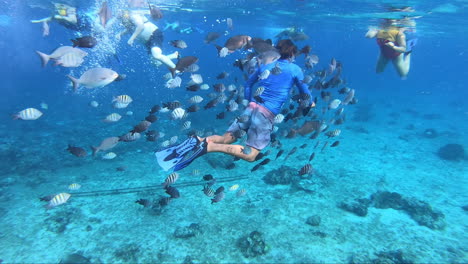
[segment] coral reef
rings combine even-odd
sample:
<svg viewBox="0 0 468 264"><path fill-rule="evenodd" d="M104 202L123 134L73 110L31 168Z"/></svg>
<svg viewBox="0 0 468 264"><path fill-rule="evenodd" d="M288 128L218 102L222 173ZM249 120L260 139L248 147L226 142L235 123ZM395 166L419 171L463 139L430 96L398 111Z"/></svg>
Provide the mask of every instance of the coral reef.
<svg viewBox="0 0 468 264"><path fill-rule="evenodd" d="M459 144L448 144L438 149L437 155L443 160L456 161L461 160L465 158L465 152L463 146Z"/></svg>
<svg viewBox="0 0 468 264"><path fill-rule="evenodd" d="M263 178L264 182L268 184L275 185L279 184L283 185L287 185L292 183L294 180L294 178L299 178L297 169L294 169L288 166L287 166L282 165L279 169L269 171Z"/></svg>
<svg viewBox="0 0 468 264"><path fill-rule="evenodd" d="M321 217L318 215L315 215L308 217L306 221L306 224L308 224L312 226L319 226L321 221Z"/></svg>
<svg viewBox="0 0 468 264"><path fill-rule="evenodd" d="M399 194L395 192L392 192L384 191L382 192L377 192L371 195L371 199L373 203L373 206L380 209L385 209L392 208L396 210L401 210L403 207L404 201L403 197Z"/></svg>
<svg viewBox="0 0 468 264"><path fill-rule="evenodd" d="M363 263L382 264L409 264L414 263L413 261L408 259L404 258L403 253L401 250L396 250L394 251L386 251L380 252L375 254L377 258L371 258L370 256L360 255L355 255L351 256L348 263L353 264Z"/></svg>
<svg viewBox="0 0 468 264"><path fill-rule="evenodd" d="M59 262L59 264L91 264L91 263L90 259L83 256L82 253L78 252L76 253L70 254Z"/></svg>
<svg viewBox="0 0 468 264"><path fill-rule="evenodd" d="M263 236L263 234L257 231L253 231L247 236L242 237L238 240L237 245L237 246L241 251L243 255L247 258L254 257L265 254L269 251L269 247L265 242Z"/></svg>
<svg viewBox="0 0 468 264"><path fill-rule="evenodd" d="M444 214L434 209L426 202L411 198L405 198L396 192L380 191L382 192L377 192L371 195L370 199L356 199L352 202L342 202L337 206L342 209L353 213L359 216L366 216L368 207L371 206L381 209L385 209L392 208L392 209L405 211L408 215L420 225L429 227L429 228L437 230L443 229L445 226Z"/></svg>
<svg viewBox="0 0 468 264"><path fill-rule="evenodd" d="M134 243L129 244L125 245L116 250L114 254L116 258L128 263L137 263L138 261L138 256L140 252L140 249L138 245Z"/></svg>
<svg viewBox="0 0 468 264"><path fill-rule="evenodd" d="M377 258L372 260L371 263L376 264L386 263L391 264L407 264L414 263L410 260L408 260L403 257L403 254L401 250L395 250L397 251L380 252L376 254Z"/></svg>
<svg viewBox="0 0 468 264"><path fill-rule="evenodd" d="M439 230L445 228L444 214L440 212L435 210L427 203L416 199L411 198L405 200L405 204L402 210L409 214L411 218L417 222L420 225L426 226L432 229Z"/></svg>
<svg viewBox="0 0 468 264"><path fill-rule="evenodd" d="M193 223L188 226L180 227L178 227L174 232L174 237L178 238L182 238L186 239L187 238L193 237L200 233L200 228L199 224L195 223Z"/></svg>
<svg viewBox="0 0 468 264"><path fill-rule="evenodd" d="M350 202L342 202L338 204L338 207L344 210L355 214L362 217L366 216L368 211L368 207L370 203L370 200L363 198L365 199L355 199L354 201Z"/></svg>

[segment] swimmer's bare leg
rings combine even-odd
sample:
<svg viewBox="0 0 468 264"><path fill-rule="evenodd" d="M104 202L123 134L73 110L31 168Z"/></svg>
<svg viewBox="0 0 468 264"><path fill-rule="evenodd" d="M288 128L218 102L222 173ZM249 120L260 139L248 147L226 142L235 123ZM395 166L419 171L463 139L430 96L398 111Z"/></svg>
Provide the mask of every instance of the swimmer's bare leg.
<svg viewBox="0 0 468 264"><path fill-rule="evenodd" d="M212 142L208 142L207 151L208 152L219 152L231 155L242 159L251 162L253 162L260 151L254 148L251 148L251 152L249 154L245 154L244 155L243 150L246 146L237 145L225 144L221 144Z"/></svg>
<svg viewBox="0 0 468 264"><path fill-rule="evenodd" d="M168 56L162 54L162 50L158 47L152 47L151 50L152 57L166 65L168 67L172 69L174 69L176 66Z"/></svg>
<svg viewBox="0 0 468 264"><path fill-rule="evenodd" d="M385 68L389 61L384 55L380 53L377 61L376 68L376 73L380 73L384 71Z"/></svg>
<svg viewBox="0 0 468 264"><path fill-rule="evenodd" d="M393 63L398 73L402 79L406 79L407 76L409 72L410 66L410 59L411 53L407 54L406 57L403 53L393 60Z"/></svg>

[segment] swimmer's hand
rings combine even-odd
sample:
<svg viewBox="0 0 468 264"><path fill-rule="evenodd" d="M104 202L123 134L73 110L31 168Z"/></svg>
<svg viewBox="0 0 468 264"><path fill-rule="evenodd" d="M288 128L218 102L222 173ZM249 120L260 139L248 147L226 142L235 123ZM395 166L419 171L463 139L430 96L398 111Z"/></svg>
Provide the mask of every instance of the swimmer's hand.
<svg viewBox="0 0 468 264"><path fill-rule="evenodd" d="M395 44L392 42L388 42L386 43L385 44L385 45L391 48L395 48Z"/></svg>
<svg viewBox="0 0 468 264"><path fill-rule="evenodd" d="M310 108L315 108L316 106L315 102L312 102L310 106Z"/></svg>
<svg viewBox="0 0 468 264"><path fill-rule="evenodd" d="M378 31L378 29L374 27L370 27L368 31L365 36L367 38L373 38L377 35Z"/></svg>
<svg viewBox="0 0 468 264"><path fill-rule="evenodd" d="M132 38L130 38L127 43L128 45L132 46L134 42L134 39Z"/></svg>

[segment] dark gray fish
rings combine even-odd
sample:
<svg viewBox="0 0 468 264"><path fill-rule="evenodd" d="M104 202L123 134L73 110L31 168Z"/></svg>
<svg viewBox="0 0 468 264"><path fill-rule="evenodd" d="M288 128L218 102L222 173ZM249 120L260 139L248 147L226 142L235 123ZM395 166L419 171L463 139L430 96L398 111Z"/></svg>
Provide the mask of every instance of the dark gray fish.
<svg viewBox="0 0 468 264"><path fill-rule="evenodd" d="M175 187L171 186L166 186L165 188L165 192L171 196L171 198L178 198L180 197L180 193L179 192Z"/></svg>
<svg viewBox="0 0 468 264"><path fill-rule="evenodd" d="M87 156L87 152L83 148L79 147L75 147L75 146L68 145L68 148L66 150L77 157L83 157Z"/></svg>
<svg viewBox="0 0 468 264"><path fill-rule="evenodd" d="M334 142L329 146L331 147L335 147L339 145L340 141L336 141Z"/></svg>
<svg viewBox="0 0 468 264"><path fill-rule="evenodd" d="M246 46L252 38L250 36L244 35L237 35L232 37L227 40L224 46L225 47L230 51L232 52L238 49L240 49Z"/></svg>
<svg viewBox="0 0 468 264"><path fill-rule="evenodd" d="M170 44L174 47L182 49L184 49L188 47L185 41L181 40L172 40L174 41L170 41Z"/></svg>
<svg viewBox="0 0 468 264"><path fill-rule="evenodd" d="M141 138L141 134L136 132L132 133L133 132L130 132L124 135L119 137L119 141L128 142L132 142L137 140Z"/></svg>
<svg viewBox="0 0 468 264"><path fill-rule="evenodd" d="M220 37L220 34L216 32L209 32L205 37L204 43L205 42L206 44L210 44L209 43L214 41Z"/></svg>
<svg viewBox="0 0 468 264"><path fill-rule="evenodd" d="M146 121L153 123L157 121L158 119L158 117L152 114L151 114L146 117L145 118Z"/></svg>
<svg viewBox="0 0 468 264"><path fill-rule="evenodd" d="M218 113L216 116L216 119L224 119L225 117L225 112L221 112L222 113Z"/></svg>
<svg viewBox="0 0 468 264"><path fill-rule="evenodd" d="M158 112L161 108L159 105L154 105L151 109L149 113L149 114L153 114Z"/></svg>
<svg viewBox="0 0 468 264"><path fill-rule="evenodd" d="M296 152L297 151L297 147L293 147L290 151L285 158L286 161L289 157L290 156Z"/></svg>
<svg viewBox="0 0 468 264"><path fill-rule="evenodd" d="M229 76L229 73L225 72L223 72L219 74L216 76L216 79L223 79Z"/></svg>
<svg viewBox="0 0 468 264"><path fill-rule="evenodd" d="M201 86L198 84L193 84L186 87L187 92L188 91L192 91L194 92L200 90Z"/></svg>
<svg viewBox="0 0 468 264"><path fill-rule="evenodd" d="M90 36L85 36L83 37L78 38L74 39L71 39L72 43L73 43L73 47L90 48L92 48L97 45L97 41L94 37Z"/></svg>
<svg viewBox="0 0 468 264"><path fill-rule="evenodd" d="M317 141L317 142L314 147L315 150L319 145L320 143L320 141Z"/></svg>
<svg viewBox="0 0 468 264"><path fill-rule="evenodd" d="M226 90L226 86L222 83L216 83L218 84L214 84L213 87L213 88L216 92L221 93L225 91Z"/></svg>
<svg viewBox="0 0 468 264"><path fill-rule="evenodd" d="M210 174L205 175L203 176L203 180L208 181L210 181L214 179L214 177Z"/></svg>
<svg viewBox="0 0 468 264"><path fill-rule="evenodd" d="M213 99L207 103L204 107L205 110L211 108L212 108L218 104L219 103L219 99L217 98L215 98Z"/></svg>
<svg viewBox="0 0 468 264"><path fill-rule="evenodd" d="M275 160L279 158L284 152L284 151L282 148L277 154Z"/></svg>
<svg viewBox="0 0 468 264"><path fill-rule="evenodd" d="M122 172L126 170L128 168L125 166L120 166L116 168L116 171Z"/></svg>
<svg viewBox="0 0 468 264"><path fill-rule="evenodd" d="M198 58L194 56L187 56L179 59L177 63L175 68L170 69L171 72L174 79L176 70L180 72L184 72L188 67L197 62L198 62Z"/></svg>
<svg viewBox="0 0 468 264"><path fill-rule="evenodd" d="M225 198L225 193L223 192L219 192L221 193L216 194L214 198L212 199L211 200L211 204L220 202L221 201Z"/></svg>
<svg viewBox="0 0 468 264"><path fill-rule="evenodd" d="M152 123L148 121L144 120L143 120L130 131L132 133L140 133L145 131L149 128Z"/></svg>
<svg viewBox="0 0 468 264"><path fill-rule="evenodd" d="M163 103L163 107L165 107L169 109L169 110L173 110L180 107L181 105L182 104L178 101L175 101L171 102Z"/></svg>
<svg viewBox="0 0 468 264"><path fill-rule="evenodd" d="M153 203L150 200L146 199L140 199L134 202L144 206L146 208L151 207Z"/></svg>
<svg viewBox="0 0 468 264"><path fill-rule="evenodd" d="M251 170L251 172L258 170L262 165L260 164L256 164Z"/></svg>
<svg viewBox="0 0 468 264"><path fill-rule="evenodd" d="M216 195L222 192L224 192L225 189L224 186L220 186L222 187L217 188L214 194Z"/></svg>
<svg viewBox="0 0 468 264"><path fill-rule="evenodd" d="M157 21L158 20L164 17L163 16L161 9L154 5L149 4L150 14L152 19Z"/></svg>
<svg viewBox="0 0 468 264"><path fill-rule="evenodd" d="M260 152L261 153L258 153L254 161L259 161L261 159L265 156L264 153Z"/></svg>
<svg viewBox="0 0 468 264"><path fill-rule="evenodd" d="M300 146L301 149L305 149L303 148L307 147L307 144L304 144Z"/></svg>
<svg viewBox="0 0 468 264"><path fill-rule="evenodd" d="M263 166L263 165L267 165L271 160L268 158L264 159L262 162L258 163Z"/></svg>
<svg viewBox="0 0 468 264"><path fill-rule="evenodd" d="M326 142L325 142L321 150L322 153L328 144L328 141Z"/></svg>
<svg viewBox="0 0 468 264"><path fill-rule="evenodd" d="M310 161L312 161L313 160L315 156L315 152L314 152L310 155L309 160Z"/></svg>
<svg viewBox="0 0 468 264"><path fill-rule="evenodd" d="M262 54L266 52L273 51L277 53L279 55L278 51L275 48L272 44L272 40L270 39L265 39L255 37L250 40L245 48L248 49L252 48L256 51L255 52L260 54L259 56L261 60L263 58ZM275 55L278 59L280 57L276 55ZM271 54L267 55L271 57Z"/></svg>
<svg viewBox="0 0 468 264"><path fill-rule="evenodd" d="M197 105L195 104L190 106L185 110L188 112L196 112L201 108Z"/></svg>
<svg viewBox="0 0 468 264"><path fill-rule="evenodd" d="M234 169L236 165L234 165L236 164L232 162L226 166L226 169L229 170Z"/></svg>
<svg viewBox="0 0 468 264"><path fill-rule="evenodd" d="M44 196L39 198L41 202L42 201L48 202L51 201L56 195L57 194L52 194L50 195Z"/></svg>
<svg viewBox="0 0 468 264"><path fill-rule="evenodd" d="M162 207L167 206L172 198L170 197L161 197L158 202L158 204Z"/></svg>
<svg viewBox="0 0 468 264"><path fill-rule="evenodd" d="M152 142L156 141L159 137L159 132L155 130L151 130L145 133L147 141L152 141Z"/></svg>

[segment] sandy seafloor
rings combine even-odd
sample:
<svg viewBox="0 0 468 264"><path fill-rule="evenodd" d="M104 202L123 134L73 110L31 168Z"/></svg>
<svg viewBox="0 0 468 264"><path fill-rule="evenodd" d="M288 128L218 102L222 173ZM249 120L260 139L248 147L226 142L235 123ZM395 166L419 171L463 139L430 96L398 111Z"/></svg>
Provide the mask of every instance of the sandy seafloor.
<svg viewBox="0 0 468 264"><path fill-rule="evenodd" d="M372 116L365 122L351 119L341 126L340 146L317 154L312 163L316 172L310 181L313 194L296 190L288 185L267 185L261 178L270 170L285 165L298 169L307 162L315 141L285 161L284 157L293 145L301 146L306 138L282 139L286 154L256 172L249 172L254 165L238 160L236 169L211 168L205 159L226 159L221 154L211 154L198 160L180 173L179 183L196 180L209 173L218 178L233 176L245 176L249 178L222 184L226 187L236 183L247 190L246 196L238 197L232 192L228 192L224 201L213 205L201 191L201 186L180 187L181 198L172 201L160 214L135 203L138 198L156 198L155 192L86 197L71 197L67 204L46 211L38 198L47 194L67 191L68 184L78 181L83 187L78 191L86 191L156 185L162 182L166 176L154 162L152 153L133 149L109 161L88 157L72 166L49 169L41 168L28 174L10 173L1 179L0 259L7 263L57 263L68 255L77 252L94 262L117 263L150 262L183 263L189 255L194 263L330 263L355 261L370 262L380 252L401 250L405 259L418 263L468 263L468 215L461 207L467 205L468 161L451 162L442 160L435 154L438 148L448 143L458 143L468 147L466 113L459 109L433 105L431 109L446 108L445 113L429 117L424 114L433 114L423 102L413 102L411 111L406 107L360 97L363 105L370 100L380 108L372 111ZM395 192L427 202L445 215L446 227L442 230L435 230L419 225L404 212L391 209L370 208L366 217L360 217L336 207L339 202L367 197L380 190ZM236 246L237 240L255 230L260 231L271 249L267 254L246 259ZM201 231L196 236L184 239L174 237L175 228L187 226L198 223ZM306 225L306 219L312 215L321 215L320 226ZM437 129L439 136L432 139L421 136L426 128ZM43 147L39 156L56 155L70 155L65 152L55 152ZM57 222L70 221L63 232L53 232ZM127 171L119 172L114 169L124 164ZM192 169L199 169L200 176L191 176ZM278 151L273 148L269 158L273 159ZM325 237L316 236L317 232L325 233Z"/></svg>

